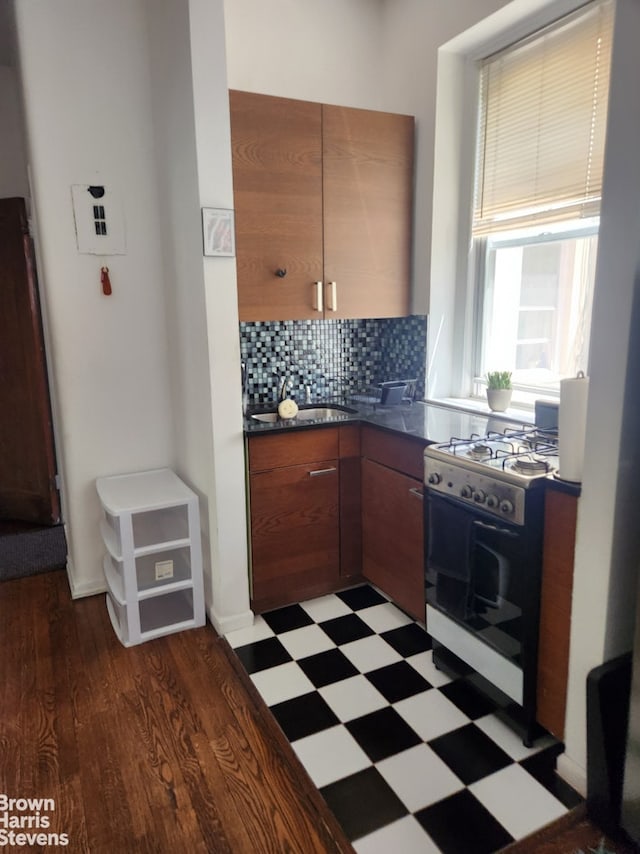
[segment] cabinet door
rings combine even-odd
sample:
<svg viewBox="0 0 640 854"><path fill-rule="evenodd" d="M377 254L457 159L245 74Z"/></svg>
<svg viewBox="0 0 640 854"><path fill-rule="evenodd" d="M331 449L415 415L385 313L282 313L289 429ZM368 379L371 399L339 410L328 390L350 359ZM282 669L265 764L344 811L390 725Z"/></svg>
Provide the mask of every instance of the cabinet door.
<svg viewBox="0 0 640 854"><path fill-rule="evenodd" d="M230 91L230 105L239 309L240 320L247 321L319 318L323 315L314 309L315 281L322 281L322 203L321 108L319 104L242 92ZM276 274L278 270L287 272L282 278Z"/></svg>
<svg viewBox="0 0 640 854"><path fill-rule="evenodd" d="M421 482L367 459L362 460L362 472L363 575L395 601L403 609L417 620L425 621L423 507Z"/></svg>
<svg viewBox="0 0 640 854"><path fill-rule="evenodd" d="M574 555L578 498L549 488L545 497L545 525L538 661L537 706L537 721L562 741L564 736L564 728L568 671Z"/></svg>
<svg viewBox="0 0 640 854"><path fill-rule="evenodd" d="M413 117L372 111L323 105L323 178L325 315L346 318L403 316L410 314L410 253L411 249L414 124ZM336 311L331 311L332 282L336 282Z"/></svg>
<svg viewBox="0 0 640 854"><path fill-rule="evenodd" d="M250 474L253 599L258 608L280 601L296 601L296 594L304 595L320 585L338 579L340 552L339 521L339 480L338 459L293 466Z"/></svg>

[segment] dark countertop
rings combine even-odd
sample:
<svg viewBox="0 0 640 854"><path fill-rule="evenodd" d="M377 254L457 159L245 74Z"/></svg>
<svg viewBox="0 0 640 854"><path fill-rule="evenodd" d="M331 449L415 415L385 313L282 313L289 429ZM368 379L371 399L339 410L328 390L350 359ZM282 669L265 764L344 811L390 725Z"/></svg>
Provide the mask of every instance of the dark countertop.
<svg viewBox="0 0 640 854"><path fill-rule="evenodd" d="M301 422L296 419L280 420L273 423L265 423L244 417L244 434L250 436L293 430L328 427L353 422L366 423L402 435L413 437L428 443L443 443L454 437L466 437L472 434L484 435L490 430L504 430L506 426L519 427L523 425L502 418L466 412L454 408L421 402L388 406L355 402L347 399L333 402L337 405L342 405L354 410L353 414L343 413L329 419Z"/></svg>
<svg viewBox="0 0 640 854"><path fill-rule="evenodd" d="M555 476L553 476L548 478L547 488L550 488L576 497L580 497L582 484L577 482L567 481Z"/></svg>
<svg viewBox="0 0 640 854"><path fill-rule="evenodd" d="M467 437L475 434L482 436L493 430L500 432L507 427L519 428L530 426L489 413L485 415L467 412L447 406L421 402L388 406L377 404L365 404L345 399L326 403L349 407L353 413L341 413L334 418L300 422L296 419L284 420L280 419L273 423L265 423L244 417L244 432L246 436L263 435L293 430L317 429L351 423L369 424L396 434L414 438L427 443L445 443L452 437ZM545 485L549 488L579 497L581 492L581 484L565 481L550 475ZM258 408L251 411L266 411Z"/></svg>

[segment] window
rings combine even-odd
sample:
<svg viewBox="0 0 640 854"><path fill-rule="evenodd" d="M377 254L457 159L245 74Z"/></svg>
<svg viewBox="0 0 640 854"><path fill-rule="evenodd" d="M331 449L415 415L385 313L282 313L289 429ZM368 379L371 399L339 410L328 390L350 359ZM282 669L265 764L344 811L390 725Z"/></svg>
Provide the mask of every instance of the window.
<svg viewBox="0 0 640 854"><path fill-rule="evenodd" d="M603 166L612 20L612 0L598 0L481 62L479 120L472 235L476 295L473 358L474 393L481 393L487 370L512 370L515 389L524 401L541 393L558 394L560 379L587 368L589 332Z"/></svg>

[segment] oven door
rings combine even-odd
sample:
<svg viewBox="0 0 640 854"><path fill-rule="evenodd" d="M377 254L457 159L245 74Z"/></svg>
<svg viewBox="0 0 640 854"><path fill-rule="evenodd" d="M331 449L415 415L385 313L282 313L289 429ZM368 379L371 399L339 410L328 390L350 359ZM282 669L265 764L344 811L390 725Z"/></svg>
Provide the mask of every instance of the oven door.
<svg viewBox="0 0 640 854"><path fill-rule="evenodd" d="M481 510L427 489L427 521L426 594L427 604L465 628L477 638L517 665L521 664L523 621L522 609L526 601L527 551L523 528L502 521Z"/></svg>

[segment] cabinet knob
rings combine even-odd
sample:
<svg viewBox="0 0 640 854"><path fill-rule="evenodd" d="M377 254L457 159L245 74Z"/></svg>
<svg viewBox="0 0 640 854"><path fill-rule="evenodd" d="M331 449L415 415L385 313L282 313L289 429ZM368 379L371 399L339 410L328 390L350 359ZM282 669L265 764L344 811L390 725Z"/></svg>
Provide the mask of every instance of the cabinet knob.
<svg viewBox="0 0 640 854"><path fill-rule="evenodd" d="M275 270L275 275L280 278L284 278L287 274L287 269L285 268L279 268Z"/></svg>

